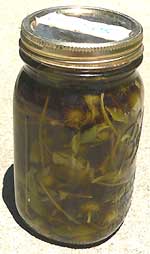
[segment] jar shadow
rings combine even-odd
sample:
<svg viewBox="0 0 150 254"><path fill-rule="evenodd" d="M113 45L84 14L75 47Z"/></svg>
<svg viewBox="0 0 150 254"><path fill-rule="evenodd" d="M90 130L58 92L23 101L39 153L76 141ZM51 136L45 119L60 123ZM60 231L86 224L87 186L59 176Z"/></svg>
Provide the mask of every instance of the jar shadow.
<svg viewBox="0 0 150 254"><path fill-rule="evenodd" d="M79 245L63 243L55 240L50 240L43 236L39 234L34 230L27 224L26 223L19 214L17 209L15 201L14 184L14 168L13 163L7 170L5 174L3 179L3 183L2 196L5 203L9 211L18 225L33 236L39 239L48 243L58 245L58 246L71 248L78 249L83 249L88 248L95 247L102 244L107 241L113 236L115 235L118 230L119 230L123 223L121 225L114 233L107 238L101 241L95 243L83 245Z"/></svg>

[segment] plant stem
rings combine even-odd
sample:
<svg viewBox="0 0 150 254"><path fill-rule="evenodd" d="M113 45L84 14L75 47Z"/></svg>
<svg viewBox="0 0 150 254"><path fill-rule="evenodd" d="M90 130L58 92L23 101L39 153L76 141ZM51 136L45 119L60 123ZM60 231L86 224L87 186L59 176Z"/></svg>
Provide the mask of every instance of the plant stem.
<svg viewBox="0 0 150 254"><path fill-rule="evenodd" d="M45 102L43 109L43 110L40 117L39 126L39 142L40 148L41 164L43 169L45 167L44 158L44 152L43 145L42 132L43 120L44 122L46 112L47 110L49 99L47 96Z"/></svg>
<svg viewBox="0 0 150 254"><path fill-rule="evenodd" d="M65 192L67 195L72 197L79 198L86 198L90 199L94 197L91 195L86 195L78 193Z"/></svg>
<svg viewBox="0 0 150 254"><path fill-rule="evenodd" d="M112 150L111 157L110 159L113 164L114 158L115 160L115 155L117 151L118 146L120 143L121 139L121 135L119 133L116 139L116 141Z"/></svg>
<svg viewBox="0 0 150 254"><path fill-rule="evenodd" d="M102 112L105 120L107 124L108 124L115 134L117 137L118 133L117 130L115 128L109 118L107 113L105 109L104 102L104 93L102 93L101 96L101 102L100 100L101 108Z"/></svg>
<svg viewBox="0 0 150 254"><path fill-rule="evenodd" d="M92 195L88 195L78 194L69 193L69 195L74 197L81 198L86 198L90 199L94 197Z"/></svg>
<svg viewBox="0 0 150 254"><path fill-rule="evenodd" d="M71 217L73 216L71 216L57 203L50 192L50 190L47 190L45 186L40 182L41 187L43 190L47 195L49 199L56 208L65 215L68 219L76 224L80 224L78 221L73 218Z"/></svg>
<svg viewBox="0 0 150 254"><path fill-rule="evenodd" d="M88 216L87 223L91 223L92 214L90 210L88 213Z"/></svg>
<svg viewBox="0 0 150 254"><path fill-rule="evenodd" d="M101 181L100 181L102 176L100 176L96 178L92 181L93 184L97 184L106 186L111 187L119 186L125 184L127 184L130 180L125 181L117 183L109 183Z"/></svg>

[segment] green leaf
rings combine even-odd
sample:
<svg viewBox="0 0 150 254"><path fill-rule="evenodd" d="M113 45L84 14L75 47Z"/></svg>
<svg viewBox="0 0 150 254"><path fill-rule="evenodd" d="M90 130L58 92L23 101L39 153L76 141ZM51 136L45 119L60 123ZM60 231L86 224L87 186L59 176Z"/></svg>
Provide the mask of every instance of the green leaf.
<svg viewBox="0 0 150 254"><path fill-rule="evenodd" d="M110 139L110 132L108 131L101 131L103 132L98 132L97 135L97 142L99 143Z"/></svg>
<svg viewBox="0 0 150 254"><path fill-rule="evenodd" d="M85 131L81 136L81 142L80 140L81 144L85 144L89 143L93 142L92 143L97 141L97 137L96 139L97 133L97 127L95 124L95 126Z"/></svg>
<svg viewBox="0 0 150 254"><path fill-rule="evenodd" d="M109 132L107 130L105 133L105 130L110 128L109 126L104 123L103 124L99 124L94 126L91 128L87 130L81 134L80 139L80 143L82 144L95 143L103 141L107 139L109 135L108 136Z"/></svg>
<svg viewBox="0 0 150 254"><path fill-rule="evenodd" d="M97 116L99 116L98 104L100 103L100 99L98 95L86 95L85 94L84 99L91 113L91 117L93 121Z"/></svg>
<svg viewBox="0 0 150 254"><path fill-rule="evenodd" d="M125 113L120 109L113 107L115 108L112 108L106 107L106 109L109 113L114 121L126 123L128 123L128 115Z"/></svg>
<svg viewBox="0 0 150 254"><path fill-rule="evenodd" d="M111 186L113 187L114 186L122 185L128 183L130 181L131 177L134 173L135 172L135 168L134 167L130 167L128 168L124 168L120 170L112 172L110 172L104 175L99 176L94 179L93 179L92 183L94 184L98 184L102 185Z"/></svg>
<svg viewBox="0 0 150 254"><path fill-rule="evenodd" d="M94 171L90 166L89 162L81 158L76 158L71 154L66 154L61 152L57 153L55 152L52 157L53 161L54 164L58 166L55 169L55 174L57 179L61 179L66 182L66 181L70 183L67 183L72 185L72 187L75 186L85 183L90 182L93 177L93 173Z"/></svg>
<svg viewBox="0 0 150 254"><path fill-rule="evenodd" d="M72 151L75 153L73 154L77 154L79 150L80 146L80 132L78 132L78 133L74 135L72 139L72 144L71 142L72 146Z"/></svg>
<svg viewBox="0 0 150 254"><path fill-rule="evenodd" d="M80 170L85 167L85 161L79 160L81 159L77 159L71 154L66 154L62 152L54 152L52 156L52 157L54 164L59 165L66 166L64 167L75 169Z"/></svg>

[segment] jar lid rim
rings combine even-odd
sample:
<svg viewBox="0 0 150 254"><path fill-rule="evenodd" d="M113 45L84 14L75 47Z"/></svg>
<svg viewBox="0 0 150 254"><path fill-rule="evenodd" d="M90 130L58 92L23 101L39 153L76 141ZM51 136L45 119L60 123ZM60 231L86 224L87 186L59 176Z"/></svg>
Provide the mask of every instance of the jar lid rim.
<svg viewBox="0 0 150 254"><path fill-rule="evenodd" d="M33 13L27 16L22 22L21 31L20 48L23 52L34 60L43 63L60 67L82 69L115 69L121 66L124 66L129 64L143 55L143 29L140 23L134 19L124 14L114 11L97 7L61 6L54 7L45 9ZM68 23L73 22L71 25Z"/></svg>

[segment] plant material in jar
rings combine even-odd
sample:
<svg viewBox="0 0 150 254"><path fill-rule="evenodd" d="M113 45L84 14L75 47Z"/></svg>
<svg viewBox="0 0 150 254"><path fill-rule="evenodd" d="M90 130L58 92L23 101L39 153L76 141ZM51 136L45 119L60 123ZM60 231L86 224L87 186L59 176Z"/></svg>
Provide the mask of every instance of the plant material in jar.
<svg viewBox="0 0 150 254"><path fill-rule="evenodd" d="M98 116L99 118L100 113L98 109L100 108L98 106L100 102L100 99L98 95L85 95L84 98L85 101L91 114L91 121L97 120L96 119Z"/></svg>
<svg viewBox="0 0 150 254"><path fill-rule="evenodd" d="M85 116L84 112L83 112L79 109L78 108L74 109L73 109L69 108L71 109L66 109L64 113L64 122L66 126L73 128L79 129L83 124L85 120Z"/></svg>
<svg viewBox="0 0 150 254"><path fill-rule="evenodd" d="M91 223L92 219L92 215L93 216L97 213L99 213L101 209L100 208L100 204L99 206L98 202L94 201L90 200L92 201L89 201L83 204L80 209L81 209L82 213L87 215L87 223Z"/></svg>

